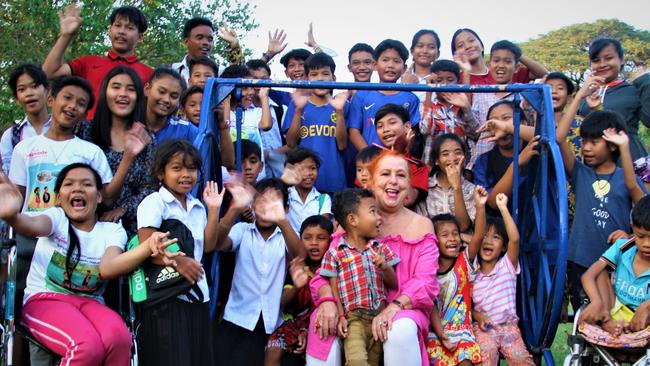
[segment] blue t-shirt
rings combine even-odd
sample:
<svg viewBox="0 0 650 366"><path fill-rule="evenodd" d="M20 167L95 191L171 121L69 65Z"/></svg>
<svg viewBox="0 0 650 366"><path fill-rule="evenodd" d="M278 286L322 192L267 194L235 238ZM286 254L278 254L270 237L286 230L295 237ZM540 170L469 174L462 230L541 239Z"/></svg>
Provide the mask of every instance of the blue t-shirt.
<svg viewBox="0 0 650 366"><path fill-rule="evenodd" d="M632 201L624 181L624 174L622 169L617 167L613 173L601 175L595 173L593 169L576 158L570 182L575 192L575 214L569 237L568 260L573 262L583 267L589 267L598 259L600 254L605 252L609 247L607 241L609 234L618 229L630 232L630 212L632 208ZM638 177L637 182L645 193L645 188Z"/></svg>
<svg viewBox="0 0 650 366"><path fill-rule="evenodd" d="M270 99L278 105L283 106L287 106L292 102L291 93L284 91L283 91L272 89L269 90L269 95Z"/></svg>
<svg viewBox="0 0 650 366"><path fill-rule="evenodd" d="M637 248L634 239L619 239L610 247L603 254L600 259L606 263L615 271L615 278L613 286L617 297L621 303L635 310L645 301L649 300L650 274L650 269L646 271L637 277L634 272L633 265L635 256L637 252Z"/></svg>
<svg viewBox="0 0 650 366"><path fill-rule="evenodd" d="M198 128L188 121L171 116L163 128L155 132L156 141L159 145L167 140L174 139L185 139L193 144L199 132Z"/></svg>
<svg viewBox="0 0 650 366"><path fill-rule="evenodd" d="M343 189L347 186L342 152L338 148L336 142L336 118L335 109L329 104L318 106L310 102L304 107L299 134L299 142L300 146L306 147L316 152L319 156L321 164L319 169L318 176L315 186L318 191L323 192L337 192ZM286 127L289 128L294 114L293 103L287 111L285 121L289 121ZM344 115L347 116L349 111L349 106L346 102L344 109Z"/></svg>
<svg viewBox="0 0 650 366"><path fill-rule="evenodd" d="M491 192L497 182L501 179L512 162L513 158L502 155L496 146L492 150L482 154L477 158L473 168L474 184L482 186Z"/></svg>
<svg viewBox="0 0 650 366"><path fill-rule="evenodd" d="M366 142L370 145L373 143L381 144L376 132L375 125L375 114L383 105L392 104L402 105L409 113L412 126L416 126L420 120L419 106L420 102L417 96L411 92L400 91L398 94L387 95L375 90L369 91L363 90L357 92L352 99L349 116L346 122L347 128L354 128L360 131Z"/></svg>

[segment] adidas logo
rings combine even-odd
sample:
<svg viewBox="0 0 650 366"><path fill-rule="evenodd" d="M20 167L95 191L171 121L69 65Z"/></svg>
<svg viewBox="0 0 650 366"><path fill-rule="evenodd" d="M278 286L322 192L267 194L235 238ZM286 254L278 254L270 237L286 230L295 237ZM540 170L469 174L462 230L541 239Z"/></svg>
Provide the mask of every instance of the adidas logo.
<svg viewBox="0 0 650 366"><path fill-rule="evenodd" d="M180 273L175 270L171 267L167 266L160 271L156 279L156 284L160 284L162 282L176 278L180 276Z"/></svg>

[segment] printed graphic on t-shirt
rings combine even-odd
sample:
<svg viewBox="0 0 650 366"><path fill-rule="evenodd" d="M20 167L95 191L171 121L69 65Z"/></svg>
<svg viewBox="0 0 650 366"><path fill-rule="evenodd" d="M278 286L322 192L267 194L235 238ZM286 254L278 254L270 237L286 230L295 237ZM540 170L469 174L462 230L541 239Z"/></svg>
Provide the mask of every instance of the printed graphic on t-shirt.
<svg viewBox="0 0 650 366"><path fill-rule="evenodd" d="M48 289L55 292L92 296L101 288L102 282L99 270L99 259L86 257L82 253L79 261L70 275L66 269L66 255L68 244L66 238L56 237L57 249L53 253L47 268L45 282ZM76 255L74 253L71 261L74 261Z"/></svg>
<svg viewBox="0 0 650 366"><path fill-rule="evenodd" d="M251 128L243 126L242 125L242 129L241 133L242 139L249 140L256 143L263 150L262 140L261 142L261 136L258 128ZM237 141L237 135L236 128L233 126L230 131L232 141L234 142Z"/></svg>
<svg viewBox="0 0 650 366"><path fill-rule="evenodd" d="M57 177L60 172L65 166L61 164L45 163L41 163L29 167L28 179L29 181L27 186L28 192L26 192L27 198L27 212L38 212L55 206L54 193L54 189Z"/></svg>
<svg viewBox="0 0 650 366"><path fill-rule="evenodd" d="M600 228L605 229L608 221L610 217L610 213L605 206L608 202L607 194L611 191L611 186L608 180L600 179L595 181L592 185L593 189L595 198L599 201L599 207L593 207L592 212L594 223Z"/></svg>

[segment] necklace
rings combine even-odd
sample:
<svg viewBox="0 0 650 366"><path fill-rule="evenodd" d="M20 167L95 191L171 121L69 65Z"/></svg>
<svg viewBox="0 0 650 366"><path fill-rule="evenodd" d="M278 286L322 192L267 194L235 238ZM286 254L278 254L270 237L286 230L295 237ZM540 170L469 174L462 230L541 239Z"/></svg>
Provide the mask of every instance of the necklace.
<svg viewBox="0 0 650 366"><path fill-rule="evenodd" d="M69 139L64 143L62 148L61 149L57 155L55 145L52 144L51 139L50 139L46 137L45 138L54 158L56 166L57 165L59 164L59 159L63 154L67 148L69 144L74 138Z"/></svg>

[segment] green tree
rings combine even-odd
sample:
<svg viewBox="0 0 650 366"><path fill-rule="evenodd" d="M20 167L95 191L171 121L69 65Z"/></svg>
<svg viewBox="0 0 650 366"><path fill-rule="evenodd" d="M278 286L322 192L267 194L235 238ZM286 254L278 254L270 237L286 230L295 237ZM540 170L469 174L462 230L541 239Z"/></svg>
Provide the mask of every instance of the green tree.
<svg viewBox="0 0 650 366"><path fill-rule="evenodd" d="M187 51L181 41L181 35L184 22L194 16L202 16L211 19L217 27L226 25L236 31L240 39L248 32L257 27L254 18L255 7L244 0L212 0L208 2L200 0L132 0L122 1L100 0L77 1L82 5L82 27L66 52L66 60L71 60L81 55L105 53L111 46L107 37L108 19L112 8L122 5L134 5L141 9L147 17L149 25L143 41L137 48L137 54L143 62L154 67L179 61ZM9 71L21 63L29 62L41 64L55 41L59 31L57 12L71 1L51 0L6 0L0 7L0 55L0 132L8 127L13 121L22 118L22 112L14 103L7 82ZM224 55L226 44L222 42L217 42L214 49L215 55Z"/></svg>
<svg viewBox="0 0 650 366"><path fill-rule="evenodd" d="M650 59L650 32L643 30L639 30L628 24L615 19L604 19L589 23L575 24L552 31L537 38L520 44L525 55L529 56L545 65L551 71L563 71L579 85L583 81L585 71L589 66L588 48L591 41L596 38L603 37L610 37L620 40L625 51L626 71L638 66L647 64Z"/></svg>

